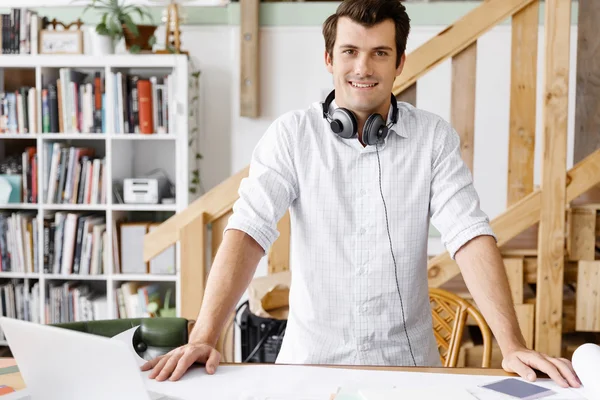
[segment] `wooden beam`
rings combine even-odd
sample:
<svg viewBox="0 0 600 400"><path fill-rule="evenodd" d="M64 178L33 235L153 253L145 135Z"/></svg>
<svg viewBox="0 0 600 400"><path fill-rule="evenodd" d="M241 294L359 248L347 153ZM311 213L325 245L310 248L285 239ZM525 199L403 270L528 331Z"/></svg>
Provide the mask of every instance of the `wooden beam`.
<svg viewBox="0 0 600 400"><path fill-rule="evenodd" d="M523 256L519 258L515 257L513 258L505 258L503 259L508 279L513 301L515 305L523 304L524 298L524 261Z"/></svg>
<svg viewBox="0 0 600 400"><path fill-rule="evenodd" d="M600 261L579 261L578 282L576 294L576 331L585 331L600 332L600 296L598 288L600 287Z"/></svg>
<svg viewBox="0 0 600 400"><path fill-rule="evenodd" d="M513 16L512 21L511 91L510 96L510 122L509 147L507 198L507 206L510 206L530 193L534 190L534 158L535 152L537 77L537 60L539 9L539 2L536 0Z"/></svg>
<svg viewBox="0 0 600 400"><path fill-rule="evenodd" d="M574 261L584 260L593 261L595 257L596 229L596 223L597 213L596 209L581 207L575 207L568 210L567 217L567 231L566 246L567 260Z"/></svg>
<svg viewBox="0 0 600 400"><path fill-rule="evenodd" d="M534 342L534 314L535 304L519 304L515 306L515 310L517 318L518 323L526 343L527 348L532 349Z"/></svg>
<svg viewBox="0 0 600 400"><path fill-rule="evenodd" d="M542 186L538 254L538 269L535 334L535 350L558 358L561 354L562 330L562 314L564 267L566 186L566 172L569 66L571 0L547 0L545 4L545 78L543 115L544 149L542 169Z"/></svg>
<svg viewBox="0 0 600 400"><path fill-rule="evenodd" d="M600 147L600 67L600 37L598 33L598 21L600 17L600 0L579 0L577 50L576 92L574 147L574 162L578 162L592 152Z"/></svg>
<svg viewBox="0 0 600 400"><path fill-rule="evenodd" d="M250 117L254 118L258 117L260 113L259 104L259 12L260 0L240 0L240 31L241 39L240 48L241 54L240 59L241 63L240 74L240 115L244 117Z"/></svg>
<svg viewBox="0 0 600 400"><path fill-rule="evenodd" d="M402 92L397 95L397 100L400 101L408 103L416 107L417 103L417 82L414 83L408 87Z"/></svg>
<svg viewBox="0 0 600 400"><path fill-rule="evenodd" d="M206 236L206 219L203 214L193 222L182 228L181 247L181 280L181 302L180 309L181 317L196 320L198 316L201 306L205 288L207 267L206 263L207 257L206 251L207 247L205 242Z"/></svg>
<svg viewBox="0 0 600 400"><path fill-rule="evenodd" d="M290 266L290 233L291 229L290 224L290 215L288 210L278 223L277 228L280 234L269 250L268 257L268 274L289 270Z"/></svg>
<svg viewBox="0 0 600 400"><path fill-rule="evenodd" d="M461 155L463 160L471 172L473 172L474 144L475 118L476 71L477 51L477 43L476 41L452 58L452 83L451 106L451 122L454 127L460 136L461 148Z"/></svg>
<svg viewBox="0 0 600 400"><path fill-rule="evenodd" d="M536 0L490 0L483 3L468 13L455 23L449 26L426 43L407 55L403 72L395 81L393 87L393 93L397 95L413 84L420 77L426 74L436 66L447 59L459 53L474 42L482 35L498 24L516 13Z"/></svg>
<svg viewBox="0 0 600 400"><path fill-rule="evenodd" d="M538 189L510 207L503 213L491 221L491 226L497 237L499 247L540 220L541 198L541 190ZM571 201L600 183L600 148L575 166L566 174L566 202ZM434 287L440 286L460 273L458 266L449 256L447 251L429 260L428 265L429 286Z"/></svg>

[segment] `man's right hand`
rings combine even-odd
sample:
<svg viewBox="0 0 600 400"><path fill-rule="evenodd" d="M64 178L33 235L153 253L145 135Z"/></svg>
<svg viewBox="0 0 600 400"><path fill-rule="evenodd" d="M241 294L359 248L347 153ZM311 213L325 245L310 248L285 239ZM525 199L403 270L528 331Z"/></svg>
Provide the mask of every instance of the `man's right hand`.
<svg viewBox="0 0 600 400"><path fill-rule="evenodd" d="M163 381L167 379L171 381L176 381L180 379L194 362L205 364L206 373L213 375L220 361L221 355L215 348L208 344L196 343L193 342L177 348L164 355L151 360L142 365L141 370L145 371L153 369L149 376L149 378L159 381Z"/></svg>

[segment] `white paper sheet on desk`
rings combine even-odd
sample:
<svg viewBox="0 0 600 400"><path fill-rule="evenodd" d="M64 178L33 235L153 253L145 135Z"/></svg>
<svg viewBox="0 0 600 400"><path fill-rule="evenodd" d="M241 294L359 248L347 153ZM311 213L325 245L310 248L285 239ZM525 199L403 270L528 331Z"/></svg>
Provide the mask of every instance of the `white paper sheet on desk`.
<svg viewBox="0 0 600 400"><path fill-rule="evenodd" d="M203 367L194 367L183 376L180 381L174 382L167 381L159 382L147 378L149 372L143 373L149 389L186 399L208 398L212 400L326 400L341 387L356 390L404 388L408 391L435 386L445 387L449 390L459 390L473 389L480 385L496 381L503 377L493 376L445 374L410 372L364 370L303 366L277 365L246 365L236 366L219 366L214 376L207 375ZM538 384L552 388L557 394L543 400L574 399L584 399L578 390L561 388L549 380L537 380ZM505 397L485 397L480 400L508 399ZM488 396L493 396L495 393L487 393Z"/></svg>

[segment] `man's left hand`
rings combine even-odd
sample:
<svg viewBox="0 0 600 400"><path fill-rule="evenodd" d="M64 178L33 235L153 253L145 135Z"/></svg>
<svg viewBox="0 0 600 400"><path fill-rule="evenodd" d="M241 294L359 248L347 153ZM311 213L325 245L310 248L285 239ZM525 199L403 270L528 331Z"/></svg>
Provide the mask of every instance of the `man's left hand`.
<svg viewBox="0 0 600 400"><path fill-rule="evenodd" d="M561 387L580 387L581 383L574 370L571 362L564 358L554 358L538 352L523 347L509 352L504 358L502 362L502 367L505 371L515 373L529 381L535 381L536 375L533 368L546 374Z"/></svg>

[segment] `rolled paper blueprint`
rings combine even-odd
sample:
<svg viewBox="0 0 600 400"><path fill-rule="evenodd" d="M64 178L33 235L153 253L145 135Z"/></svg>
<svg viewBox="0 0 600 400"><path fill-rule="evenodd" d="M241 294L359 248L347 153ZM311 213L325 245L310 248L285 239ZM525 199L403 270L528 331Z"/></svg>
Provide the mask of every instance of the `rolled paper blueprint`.
<svg viewBox="0 0 600 400"><path fill-rule="evenodd" d="M577 348L573 354L572 359L573 368L580 379L584 387L586 395L590 395L594 399L600 399L600 375L598 371L600 367L600 346L592 343L586 343Z"/></svg>

